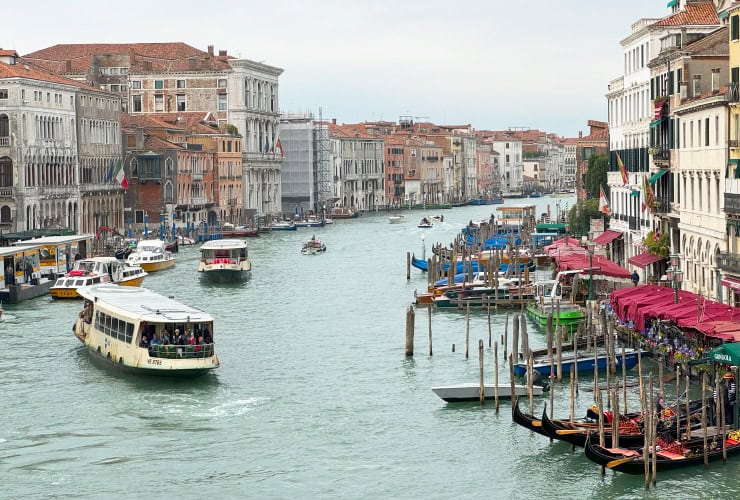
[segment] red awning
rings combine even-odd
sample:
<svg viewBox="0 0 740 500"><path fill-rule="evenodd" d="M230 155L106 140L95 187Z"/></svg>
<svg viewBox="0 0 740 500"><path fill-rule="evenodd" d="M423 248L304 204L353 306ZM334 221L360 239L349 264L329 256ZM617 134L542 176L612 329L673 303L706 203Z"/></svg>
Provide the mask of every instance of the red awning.
<svg viewBox="0 0 740 500"><path fill-rule="evenodd" d="M628 259L628 263L644 269L649 265L662 260L665 258L649 253L642 253Z"/></svg>
<svg viewBox="0 0 740 500"><path fill-rule="evenodd" d="M725 286L734 290L740 291L740 280L728 277L725 277L721 279L721 283L724 287Z"/></svg>
<svg viewBox="0 0 740 500"><path fill-rule="evenodd" d="M621 232L611 230L607 230L597 237L593 239L593 243L601 246L605 246L613 241L613 240L622 236Z"/></svg>

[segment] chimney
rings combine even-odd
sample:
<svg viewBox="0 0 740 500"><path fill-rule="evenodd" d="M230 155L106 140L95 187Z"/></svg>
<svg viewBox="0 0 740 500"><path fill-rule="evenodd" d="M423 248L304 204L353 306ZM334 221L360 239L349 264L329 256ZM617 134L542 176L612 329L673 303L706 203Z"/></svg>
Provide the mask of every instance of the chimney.
<svg viewBox="0 0 740 500"><path fill-rule="evenodd" d="M210 57L214 56L214 46L212 45L208 45L208 46L207 50Z"/></svg>
<svg viewBox="0 0 740 500"><path fill-rule="evenodd" d="M129 65L132 66L136 61L136 55L134 50L133 47L129 47Z"/></svg>
<svg viewBox="0 0 740 500"><path fill-rule="evenodd" d="M712 74L711 75L712 78L711 83L711 90L712 94L713 94L719 91L718 84L720 76L720 68L715 68L711 70Z"/></svg>
<svg viewBox="0 0 740 500"><path fill-rule="evenodd" d="M579 139L582 139L583 136L582 131L579 131L579 136L578 134Z"/></svg>
<svg viewBox="0 0 740 500"><path fill-rule="evenodd" d="M219 50L219 57L227 57L227 50Z"/></svg>
<svg viewBox="0 0 740 500"><path fill-rule="evenodd" d="M332 124L335 125L336 125L336 118L332 118Z"/></svg>

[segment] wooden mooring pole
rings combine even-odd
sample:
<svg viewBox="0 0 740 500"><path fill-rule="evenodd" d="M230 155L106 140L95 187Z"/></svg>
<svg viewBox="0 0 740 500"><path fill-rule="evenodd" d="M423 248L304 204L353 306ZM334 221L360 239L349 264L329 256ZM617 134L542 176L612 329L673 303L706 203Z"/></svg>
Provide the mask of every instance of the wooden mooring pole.
<svg viewBox="0 0 740 500"><path fill-rule="evenodd" d="M413 356L414 352L414 328L415 312L413 306L409 306L407 310L406 319L406 344L405 351L407 357Z"/></svg>

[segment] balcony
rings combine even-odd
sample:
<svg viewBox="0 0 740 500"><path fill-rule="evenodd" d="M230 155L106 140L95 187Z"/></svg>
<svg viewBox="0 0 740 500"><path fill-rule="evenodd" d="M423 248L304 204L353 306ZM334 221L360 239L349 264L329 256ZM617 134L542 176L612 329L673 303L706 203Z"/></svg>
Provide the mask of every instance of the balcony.
<svg viewBox="0 0 740 500"><path fill-rule="evenodd" d="M632 230L639 230L640 226L638 218L634 216L628 216L628 221L629 229Z"/></svg>
<svg viewBox="0 0 740 500"><path fill-rule="evenodd" d="M730 214L740 214L740 194L732 193L724 193L724 209L725 213Z"/></svg>
<svg viewBox="0 0 740 500"><path fill-rule="evenodd" d="M10 137L0 137L0 147L9 147L10 145Z"/></svg>
<svg viewBox="0 0 740 500"><path fill-rule="evenodd" d="M664 198L656 198L654 202L654 206L656 214L669 214L672 209L672 204L671 200Z"/></svg>
<svg viewBox="0 0 740 500"><path fill-rule="evenodd" d="M227 202L228 206L237 206L238 204L238 198L229 198Z"/></svg>
<svg viewBox="0 0 740 500"><path fill-rule="evenodd" d="M740 83L734 82L728 84L727 97L728 103L736 103L740 102Z"/></svg>
<svg viewBox="0 0 740 500"><path fill-rule="evenodd" d="M670 150L663 147L655 148L654 147L655 151L653 153L653 160L657 162L666 162L670 160Z"/></svg>
<svg viewBox="0 0 740 500"><path fill-rule="evenodd" d="M11 187L0 187L0 198L15 198L15 188Z"/></svg>
<svg viewBox="0 0 740 500"><path fill-rule="evenodd" d="M731 253L722 252L718 257L717 261L719 269L724 272L729 272L733 274L740 274L740 255Z"/></svg>

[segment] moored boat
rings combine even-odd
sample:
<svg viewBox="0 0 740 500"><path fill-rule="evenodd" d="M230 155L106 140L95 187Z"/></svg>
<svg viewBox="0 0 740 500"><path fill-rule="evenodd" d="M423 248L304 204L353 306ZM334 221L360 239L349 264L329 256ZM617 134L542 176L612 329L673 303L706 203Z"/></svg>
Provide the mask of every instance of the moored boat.
<svg viewBox="0 0 740 500"><path fill-rule="evenodd" d="M609 357L605 354L601 353L595 356L593 353L584 352L584 353L579 352L576 358L573 353L564 354L562 357L562 368L563 374L569 374L571 370L575 369L579 371L593 371L595 365L598 370L606 370L609 362ZM634 349L624 349L624 356L619 352L615 357L616 365L617 369L621 369L623 360L627 370L633 368L637 365L638 359L638 351ZM540 358L534 360L533 370L543 375L550 375L551 371L551 363L549 358ZM514 373L520 376L525 375L527 371L527 367L526 363L519 363L514 366ZM556 369L557 363L553 361L552 366Z"/></svg>
<svg viewBox="0 0 740 500"><path fill-rule="evenodd" d="M136 287L140 286L147 274L140 266L136 266L120 261L114 257L95 257L76 261L73 268L62 277L58 278L48 293L55 299L79 299L78 289L87 286L103 283L109 283Z"/></svg>
<svg viewBox="0 0 740 500"><path fill-rule="evenodd" d="M137 243L135 250L127 257L127 262L132 265L138 265L147 272L153 272L169 268L175 265L175 258L173 253L165 249L166 244L160 240L142 240Z"/></svg>
<svg viewBox="0 0 740 500"><path fill-rule="evenodd" d="M274 221L270 227L272 231L293 231L299 228L291 221Z"/></svg>
<svg viewBox="0 0 740 500"><path fill-rule="evenodd" d="M455 402L476 401L480 400L480 383L465 383L463 384L451 385L432 387L431 390L439 397L447 402ZM498 395L499 399L511 399L511 384L498 384ZM484 384L484 399L491 400L495 398L496 385L492 384ZM514 394L517 396L525 396L528 394L526 385L514 385ZM544 388L540 386L533 386L533 396L540 396L544 392Z"/></svg>
<svg viewBox="0 0 740 500"><path fill-rule="evenodd" d="M656 437L655 458L651 447L648 454L648 460L655 460L655 470L659 472L690 466L704 465L704 436L686 440L676 440L671 438L669 434L664 434ZM586 457L595 463L617 471L632 474L645 474L644 448L625 446L620 438L620 448L613 448L608 444L604 447L597 445L598 434L589 434L584 444ZM712 435L708 441L707 462L719 460L723 458L722 436ZM726 452L728 457L740 453L740 432L736 431L726 437Z"/></svg>
<svg viewBox="0 0 740 500"><path fill-rule="evenodd" d="M535 300L527 308L528 316L543 326L547 324L549 315L552 315L553 324L565 327L569 332L573 332L586 317L585 311L580 305L562 299L562 278L567 275L581 272L581 269L576 271L559 272L554 280L542 280L535 282Z"/></svg>
<svg viewBox="0 0 740 500"><path fill-rule="evenodd" d="M77 291L85 300L85 305L74 325L74 334L87 348L94 359L103 361L108 365L128 372L173 376L198 376L218 367L220 363L214 348L213 318L209 314L144 288L122 287L109 284L102 284L82 288Z"/></svg>
<svg viewBox="0 0 740 500"><path fill-rule="evenodd" d="M326 224L324 219L309 218L305 220L297 220L293 222L296 227L322 227Z"/></svg>
<svg viewBox="0 0 740 500"><path fill-rule="evenodd" d="M346 219L357 218L359 214L351 209L344 207L332 207L331 212L331 219Z"/></svg>
<svg viewBox="0 0 740 500"><path fill-rule="evenodd" d="M201 246L201 257L198 267L198 272L208 279L219 282L229 282L240 281L248 278L251 272L251 263L249 259L246 241L236 239L210 240Z"/></svg>

